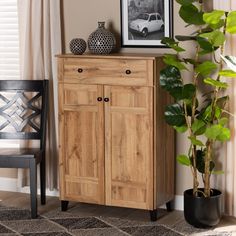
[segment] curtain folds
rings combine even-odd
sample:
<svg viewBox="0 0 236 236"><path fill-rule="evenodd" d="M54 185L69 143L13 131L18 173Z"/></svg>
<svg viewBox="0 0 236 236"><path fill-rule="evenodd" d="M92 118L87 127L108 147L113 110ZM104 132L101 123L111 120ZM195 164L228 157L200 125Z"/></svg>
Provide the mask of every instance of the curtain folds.
<svg viewBox="0 0 236 236"><path fill-rule="evenodd" d="M230 117L231 139L226 145L225 152L223 155L222 160L225 172L223 176L222 188L224 191L224 208L226 214L231 215L236 217L236 156L236 136L235 132L236 122L236 84L235 80L232 80L230 85L227 91L230 97L229 112L234 115ZM229 11L236 10L236 0L214 0L214 9ZM226 46L226 55L232 55L236 56L236 36L228 35L228 42Z"/></svg>
<svg viewBox="0 0 236 236"><path fill-rule="evenodd" d="M58 177L57 170L57 141L58 133L57 129L58 125L57 116L58 112L57 97L57 75L55 55L62 53L61 31L60 0L18 0L18 10L20 39L20 75L21 79L37 80L38 79L49 79L49 109L48 126L46 160L47 187L51 190L57 188L57 181ZM23 180L25 176L20 170L18 175L19 179L18 181L19 185L23 185L22 179Z"/></svg>
<svg viewBox="0 0 236 236"><path fill-rule="evenodd" d="M226 144L225 161L225 173L224 177L225 193L225 213L236 217L236 136L235 132L236 124L236 84L235 79L231 81L231 86L229 86L228 93L230 97L229 111L234 116L230 116L231 138L231 140ZM232 55L236 56L236 47L235 49L236 41L236 36L229 36L229 42L226 53Z"/></svg>

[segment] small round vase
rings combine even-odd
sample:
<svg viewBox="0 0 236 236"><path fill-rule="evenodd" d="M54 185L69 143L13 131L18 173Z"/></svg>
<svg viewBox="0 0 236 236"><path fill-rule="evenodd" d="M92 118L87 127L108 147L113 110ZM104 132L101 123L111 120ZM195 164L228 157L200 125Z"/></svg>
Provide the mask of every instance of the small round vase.
<svg viewBox="0 0 236 236"><path fill-rule="evenodd" d="M86 43L85 40L84 40L80 38L75 38L71 40L69 44L70 48L70 50L73 54L78 55L80 55L84 53L86 49L87 45L86 47Z"/></svg>
<svg viewBox="0 0 236 236"><path fill-rule="evenodd" d="M92 54L108 54L112 52L116 45L116 41L115 37L111 32L106 29L105 28L105 22L98 22L98 27L95 31L91 33L88 39L88 48Z"/></svg>

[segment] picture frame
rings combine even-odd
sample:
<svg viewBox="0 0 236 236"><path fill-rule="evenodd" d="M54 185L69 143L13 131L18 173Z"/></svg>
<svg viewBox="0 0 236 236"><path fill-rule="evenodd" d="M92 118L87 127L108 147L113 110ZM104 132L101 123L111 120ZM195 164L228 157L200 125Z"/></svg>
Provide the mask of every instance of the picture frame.
<svg viewBox="0 0 236 236"><path fill-rule="evenodd" d="M173 4L172 0L120 0L121 24L121 47L167 47L160 42L165 37L172 37L173 33Z"/></svg>

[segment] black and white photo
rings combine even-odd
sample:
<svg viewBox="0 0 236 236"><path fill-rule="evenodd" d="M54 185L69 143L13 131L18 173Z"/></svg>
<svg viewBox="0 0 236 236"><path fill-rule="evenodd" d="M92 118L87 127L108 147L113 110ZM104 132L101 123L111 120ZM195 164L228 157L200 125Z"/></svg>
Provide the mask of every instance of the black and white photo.
<svg viewBox="0 0 236 236"><path fill-rule="evenodd" d="M121 0L121 27L122 47L165 47L160 41L165 37L171 37L172 33L172 0Z"/></svg>

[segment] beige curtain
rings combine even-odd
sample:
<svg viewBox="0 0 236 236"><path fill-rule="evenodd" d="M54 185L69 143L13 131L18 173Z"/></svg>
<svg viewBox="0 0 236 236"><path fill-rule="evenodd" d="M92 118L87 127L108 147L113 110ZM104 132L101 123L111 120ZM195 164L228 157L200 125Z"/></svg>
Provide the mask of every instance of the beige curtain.
<svg viewBox="0 0 236 236"><path fill-rule="evenodd" d="M234 114L234 117L230 117L231 139L226 145L224 156L222 157L225 173L222 178L224 179L221 183L222 187L224 190L224 207L225 213L236 217L236 136L235 132L236 122L236 81L232 79L231 85L227 91L230 97L230 103L229 105L230 113ZM236 0L214 0L214 9L224 10L227 11L236 10ZM228 42L226 46L226 55L232 55L236 56L236 36L228 35Z"/></svg>
<svg viewBox="0 0 236 236"><path fill-rule="evenodd" d="M21 79L37 80L38 79L48 79L49 81L50 93L49 98L49 116L47 142L46 161L47 175L47 187L51 190L57 187L57 126L57 83L56 62L55 55L61 53L61 29L60 6L60 0L18 0L18 12L20 36L20 59ZM18 178L19 185L22 185L25 176L19 169Z"/></svg>

